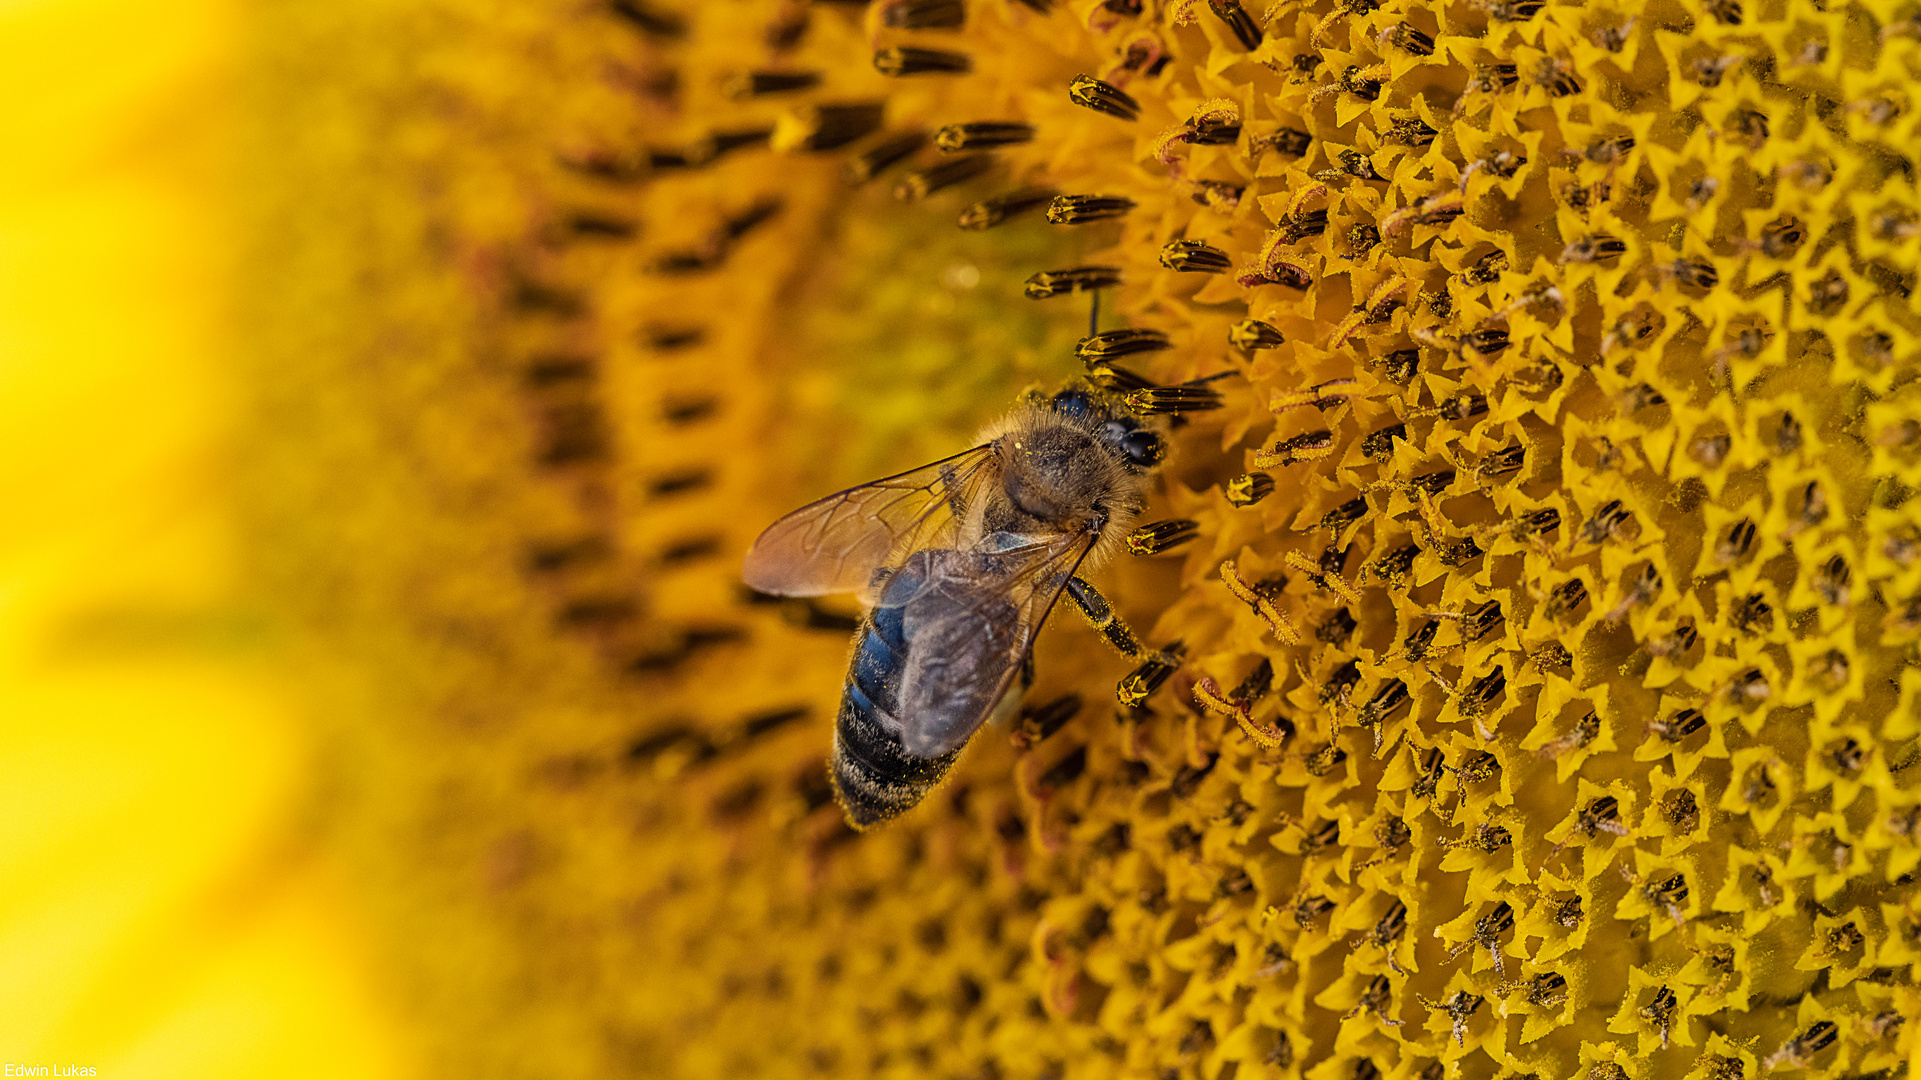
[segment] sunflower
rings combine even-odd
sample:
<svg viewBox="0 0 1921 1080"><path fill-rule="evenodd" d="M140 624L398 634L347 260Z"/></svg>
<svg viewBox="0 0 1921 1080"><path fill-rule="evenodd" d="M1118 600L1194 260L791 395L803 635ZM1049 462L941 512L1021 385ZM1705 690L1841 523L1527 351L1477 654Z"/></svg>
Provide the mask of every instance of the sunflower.
<svg viewBox="0 0 1921 1080"><path fill-rule="evenodd" d="M1248 6L1238 0L743 0L718 5L626 0L551 8L424 2L265 8L253 22L244 326L260 420L249 441L254 570L322 671L308 686L339 772L329 806L443 1070L493 1076L1456 1077L1898 1076L1914 1056L1919 632L1913 87L1921 24L1896 5L1327 1ZM846 826L822 765L855 609L746 593L736 560L761 526L809 497L945 455L1028 389L1083 376L1180 419L1139 549L1102 581L1145 639L1182 657L1133 671L1084 626L1051 627L1014 729L986 730L922 809L865 835Z"/></svg>

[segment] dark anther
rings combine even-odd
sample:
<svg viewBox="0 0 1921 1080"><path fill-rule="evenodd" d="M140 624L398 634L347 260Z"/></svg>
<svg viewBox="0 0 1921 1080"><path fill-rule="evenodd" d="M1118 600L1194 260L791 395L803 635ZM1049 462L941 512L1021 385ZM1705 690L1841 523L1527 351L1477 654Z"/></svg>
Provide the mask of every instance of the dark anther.
<svg viewBox="0 0 1921 1080"><path fill-rule="evenodd" d="M1411 487L1424 491L1431 495L1437 495L1453 483L1457 474L1454 469L1443 469L1413 477L1408 482Z"/></svg>
<svg viewBox="0 0 1921 1080"><path fill-rule="evenodd" d="M1261 28L1238 0L1208 0L1209 8L1227 24L1246 51L1252 51L1259 47L1263 36Z"/></svg>
<svg viewBox="0 0 1921 1080"><path fill-rule="evenodd" d="M1231 261L1227 253L1202 241L1181 240L1169 243L1161 249L1160 260L1164 267L1179 272L1222 273L1231 268Z"/></svg>
<svg viewBox="0 0 1921 1080"><path fill-rule="evenodd" d="M1782 218L1763 227L1760 243L1763 254L1770 258L1783 259L1790 257L1805 239L1805 230L1799 221L1793 218Z"/></svg>
<svg viewBox="0 0 1921 1080"><path fill-rule="evenodd" d="M1386 32L1383 38L1387 43L1419 57L1432 55L1434 48L1434 38L1406 22L1400 22Z"/></svg>
<svg viewBox="0 0 1921 1080"><path fill-rule="evenodd" d="M1305 155L1311 141L1309 133L1295 129L1285 127L1259 141L1259 145L1264 145L1285 156L1300 157Z"/></svg>
<svg viewBox="0 0 1921 1080"><path fill-rule="evenodd" d="M891 138L849 159L844 167L844 174L850 183L859 184L872 179L888 168L910 156L927 143L929 137L923 132L909 132Z"/></svg>
<svg viewBox="0 0 1921 1080"><path fill-rule="evenodd" d="M1129 198L1117 196L1089 195L1061 195L1053 199L1047 210L1047 220L1053 224L1068 225L1088 223L1120 217L1136 207L1136 203Z"/></svg>
<svg viewBox="0 0 1921 1080"><path fill-rule="evenodd" d="M1224 486L1224 494L1230 504L1237 507L1246 507L1256 504L1272 494L1276 486L1274 479L1269 474L1262 472L1252 472L1228 481Z"/></svg>
<svg viewBox="0 0 1921 1080"><path fill-rule="evenodd" d="M1027 279L1024 286L1025 295L1031 299L1045 299L1082 291L1110 287L1121 283L1121 271L1119 267L1091 266L1055 271L1036 272Z"/></svg>
<svg viewBox="0 0 1921 1080"><path fill-rule="evenodd" d="M1178 659L1184 652L1184 648L1177 642L1162 654L1149 660L1123 678L1116 687L1117 698L1122 705L1130 708L1139 706L1178 669Z"/></svg>
<svg viewBox="0 0 1921 1080"><path fill-rule="evenodd" d="M999 224L1010 218L1047 205L1057 194L1050 188L1024 188L987 199L969 206L959 217L959 228L971 231L983 230Z"/></svg>
<svg viewBox="0 0 1921 1080"><path fill-rule="evenodd" d="M1631 520L1631 513L1624 508L1619 500L1612 500L1598 509L1583 527L1581 539L1586 543L1597 544L1615 534L1619 528Z"/></svg>
<svg viewBox="0 0 1921 1080"><path fill-rule="evenodd" d="M1523 515L1516 519L1514 530L1517 535L1541 535L1556 530L1560 523L1559 511L1551 507Z"/></svg>
<svg viewBox="0 0 1921 1080"><path fill-rule="evenodd" d="M1270 691L1273 677L1273 668L1270 660L1264 657L1234 689L1228 696L1229 700L1250 709L1264 699Z"/></svg>
<svg viewBox="0 0 1921 1080"><path fill-rule="evenodd" d="M883 24L892 28L915 30L928 29L956 29L964 25L965 9L961 0L895 0L883 6Z"/></svg>
<svg viewBox="0 0 1921 1080"><path fill-rule="evenodd" d="M1395 119L1391 122L1388 134L1391 141L1399 144L1417 148L1429 146L1439 133L1416 116L1408 116Z"/></svg>
<svg viewBox="0 0 1921 1080"><path fill-rule="evenodd" d="M885 76L896 77L930 73L965 73L972 69L972 59L964 54L945 51L910 47L892 47L875 52L874 67Z"/></svg>
<svg viewBox="0 0 1921 1080"><path fill-rule="evenodd" d="M669 39L682 37L686 31L686 22L679 14L659 10L652 5L635 0L612 0L611 9L615 14L643 32L656 37Z"/></svg>
<svg viewBox="0 0 1921 1080"><path fill-rule="evenodd" d="M1389 551L1372 563L1370 573L1377 578L1392 582L1403 578L1411 569L1414 559L1418 557L1420 550L1418 546L1410 543L1402 545Z"/></svg>
<svg viewBox="0 0 1921 1080"><path fill-rule="evenodd" d="M1200 145L1232 145L1238 141L1242 129L1240 123L1214 116L1199 116L1188 119L1183 141Z"/></svg>
<svg viewBox="0 0 1921 1080"><path fill-rule="evenodd" d="M1701 729L1706 723L1706 719L1698 709L1688 708L1679 711L1665 718L1655 720L1650 723L1651 730L1665 742L1675 742Z"/></svg>
<svg viewBox="0 0 1921 1080"><path fill-rule="evenodd" d="M1328 223L1327 211L1323 210L1313 210L1290 215L1277 223L1291 244L1307 237L1323 235Z"/></svg>
<svg viewBox="0 0 1921 1080"><path fill-rule="evenodd" d="M1405 682L1399 679L1393 679L1381 685L1361 710L1360 723L1364 726L1371 726L1383 722L1397 710L1411 700Z"/></svg>
<svg viewBox="0 0 1921 1080"><path fill-rule="evenodd" d="M1478 467L1479 473L1484 476L1504 476L1518 471L1525 463L1525 447L1519 443L1493 452L1486 456Z"/></svg>
<svg viewBox="0 0 1921 1080"><path fill-rule="evenodd" d="M1481 605L1464 613L1460 621L1463 642L1475 642L1504 623L1504 614L1498 601L1490 600Z"/></svg>
<svg viewBox="0 0 1921 1080"><path fill-rule="evenodd" d="M1070 100L1077 104L1126 121L1133 121L1139 118L1141 107L1135 99L1115 86L1086 75L1079 75L1071 82L1068 93Z"/></svg>
<svg viewBox="0 0 1921 1080"><path fill-rule="evenodd" d="M1418 371L1420 353L1418 349L1405 349L1392 352L1381 358L1381 368L1383 376L1397 385L1406 385Z"/></svg>
<svg viewBox="0 0 1921 1080"><path fill-rule="evenodd" d="M1341 170L1351 176L1364 180L1383 180L1367 156L1357 151L1347 150L1338 154L1338 160Z"/></svg>
<svg viewBox="0 0 1921 1080"><path fill-rule="evenodd" d="M1076 779L1085 771L1087 760L1087 747L1082 745L1069 753L1060 761L1036 778L1036 787L1043 792L1055 791Z"/></svg>
<svg viewBox="0 0 1921 1080"><path fill-rule="evenodd" d="M1352 614L1345 607L1336 610L1315 628L1315 639L1324 644L1338 644L1352 635L1358 625Z"/></svg>
<svg viewBox="0 0 1921 1080"><path fill-rule="evenodd" d="M975 154L949 160L928 168L915 171L903 176L894 189L895 198L904 201L915 201L948 187L976 178L990 169L994 163L993 156L985 154Z"/></svg>
<svg viewBox="0 0 1921 1080"><path fill-rule="evenodd" d="M1394 440L1407 440L1407 431L1404 423L1395 423L1373 431L1363 439L1361 447L1363 455L1372 460L1379 461L1391 456L1393 452L1392 444Z"/></svg>
<svg viewBox="0 0 1921 1080"><path fill-rule="evenodd" d="M1236 323L1229 331L1229 343L1245 352L1276 347L1284 342L1284 338L1280 330L1268 323L1253 319L1249 319Z"/></svg>
<svg viewBox="0 0 1921 1080"><path fill-rule="evenodd" d="M1603 235L1592 235L1569 244L1564 248L1561 258L1562 263L1580 263L1600 261L1620 256L1628 250L1625 242L1615 237Z"/></svg>
<svg viewBox="0 0 1921 1080"><path fill-rule="evenodd" d="M1173 346L1165 333L1149 329L1124 329L1094 335L1080 340L1076 347L1076 356L1089 366L1136 354L1169 349Z"/></svg>
<svg viewBox="0 0 1921 1080"><path fill-rule="evenodd" d="M1488 356L1497 355L1509 346L1509 335L1505 329L1486 329L1468 333L1463 339L1463 344L1477 353Z"/></svg>
<svg viewBox="0 0 1921 1080"><path fill-rule="evenodd" d="M1149 556L1156 555L1189 542L1199 536L1199 522L1187 519L1173 519L1143 525L1126 536L1123 543L1129 553L1138 556Z"/></svg>
<svg viewBox="0 0 1921 1080"><path fill-rule="evenodd" d="M1029 124L1013 122L975 122L948 125L939 129L935 136L935 145L940 151L948 153L995 148L1026 143L1035 137L1035 128Z"/></svg>
<svg viewBox="0 0 1921 1080"><path fill-rule="evenodd" d="M774 145L793 150L837 150L858 138L880 131L880 119L883 110L879 102L863 102L849 106L801 106L787 115L774 130Z"/></svg>
<svg viewBox="0 0 1921 1080"><path fill-rule="evenodd" d="M1327 428L1303 433L1277 442L1272 448L1262 452L1262 464L1271 458L1274 465L1283 466L1324 458L1331 452L1335 444L1333 433Z"/></svg>
<svg viewBox="0 0 1921 1080"><path fill-rule="evenodd" d="M1129 409L1141 416L1170 415L1218 409L1224 404L1218 392L1208 387L1183 384L1183 385L1151 387L1133 391L1125 395L1124 402Z"/></svg>
<svg viewBox="0 0 1921 1080"><path fill-rule="evenodd" d="M1669 267L1676 279L1687 285L1704 289L1712 289L1718 282L1718 274L1710 263L1705 260L1678 258Z"/></svg>
<svg viewBox="0 0 1921 1080"><path fill-rule="evenodd" d="M1546 606L1548 617L1558 620L1566 619L1588 599L1588 592L1584 583L1578 578L1573 578L1556 587L1550 593Z"/></svg>
<svg viewBox="0 0 1921 1080"><path fill-rule="evenodd" d="M1367 513L1369 508L1365 499L1357 497L1326 512L1318 524L1319 528L1338 534L1348 526L1361 519Z"/></svg>
<svg viewBox="0 0 1921 1080"><path fill-rule="evenodd" d="M742 100L773 94L795 92L812 88L820 83L822 76L820 72L784 72L762 71L740 73L727 78L723 85L724 92L731 98Z"/></svg>
<svg viewBox="0 0 1921 1080"><path fill-rule="evenodd" d="M1506 687L1506 677L1502 668L1496 667L1494 671L1476 680L1467 686L1462 695L1464 705L1483 709L1492 705L1494 701L1502 695Z"/></svg>

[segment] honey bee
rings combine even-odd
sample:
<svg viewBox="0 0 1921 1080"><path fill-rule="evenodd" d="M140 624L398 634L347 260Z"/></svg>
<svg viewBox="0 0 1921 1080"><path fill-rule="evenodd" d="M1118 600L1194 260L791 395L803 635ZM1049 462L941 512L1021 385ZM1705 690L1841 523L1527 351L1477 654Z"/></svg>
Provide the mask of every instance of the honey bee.
<svg viewBox="0 0 1921 1080"><path fill-rule="evenodd" d="M859 626L837 719L830 773L839 802L853 827L862 828L897 816L916 805L934 788L1025 667L1037 633L1064 591L1115 647L1134 656L1150 655L1081 575L1112 555L1143 508L1147 477L1166 455L1166 443L1159 431L1129 411L1120 396L1092 387L1074 387L1048 397L1035 395L980 435L978 446L920 468L840 492L796 510L765 529L745 557L744 580L756 590L787 597L856 592L869 610Z"/></svg>

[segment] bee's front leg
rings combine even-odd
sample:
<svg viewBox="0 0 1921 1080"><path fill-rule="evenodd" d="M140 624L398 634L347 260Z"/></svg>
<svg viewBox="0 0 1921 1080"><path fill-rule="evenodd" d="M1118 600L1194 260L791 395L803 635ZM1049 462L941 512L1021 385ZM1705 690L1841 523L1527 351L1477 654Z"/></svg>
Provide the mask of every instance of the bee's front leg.
<svg viewBox="0 0 1921 1080"><path fill-rule="evenodd" d="M1068 582L1066 590L1071 600L1107 643L1129 659L1141 659L1150 655L1127 623L1116 614L1110 602L1090 583L1077 575Z"/></svg>
<svg viewBox="0 0 1921 1080"><path fill-rule="evenodd" d="M1123 705L1137 707L1178 669L1184 650L1179 642L1162 651L1146 650L1129 625L1116 614L1110 602L1091 584L1078 576L1069 580L1067 591L1072 601L1108 644L1128 658L1144 661L1141 666L1120 681L1117 687L1117 697Z"/></svg>

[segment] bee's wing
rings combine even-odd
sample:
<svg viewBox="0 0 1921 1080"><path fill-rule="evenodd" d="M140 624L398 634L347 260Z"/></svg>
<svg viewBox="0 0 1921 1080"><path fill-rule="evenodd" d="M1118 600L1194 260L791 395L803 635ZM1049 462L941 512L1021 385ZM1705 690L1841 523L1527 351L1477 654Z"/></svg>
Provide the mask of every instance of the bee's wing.
<svg viewBox="0 0 1921 1080"><path fill-rule="evenodd" d="M996 552L924 551L915 555L926 578L902 607L902 630L911 643L898 697L902 744L909 753L924 757L939 756L962 745L987 718L1020 669L1040 629L1062 591L1094 545L1093 533L1072 533Z"/></svg>
<svg viewBox="0 0 1921 1080"><path fill-rule="evenodd" d="M888 564L891 553L935 546L952 547L956 523L985 484L999 478L998 456L989 443L932 464L837 493L785 515L762 533L744 558L743 579L754 589L775 595L810 596L841 592L867 593L876 571Z"/></svg>

